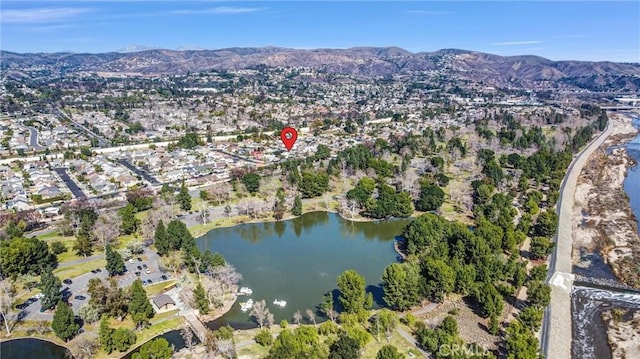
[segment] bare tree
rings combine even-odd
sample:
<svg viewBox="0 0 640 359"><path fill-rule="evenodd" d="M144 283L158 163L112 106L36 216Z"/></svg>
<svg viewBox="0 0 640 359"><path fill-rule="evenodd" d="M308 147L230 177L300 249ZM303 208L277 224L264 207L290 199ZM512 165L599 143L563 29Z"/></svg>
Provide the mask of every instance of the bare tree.
<svg viewBox="0 0 640 359"><path fill-rule="evenodd" d="M99 344L97 334L86 332L79 335L70 342L70 350L74 358L81 359L85 359L92 358L99 349Z"/></svg>
<svg viewBox="0 0 640 359"><path fill-rule="evenodd" d="M186 348L190 351L193 344L194 334L190 327L187 325L183 325L181 329L181 335L184 340Z"/></svg>
<svg viewBox="0 0 640 359"><path fill-rule="evenodd" d="M7 336L11 334L12 327L10 325L11 320L10 316L13 309L13 303L15 299L15 286L13 282L8 279L4 279L0 281L0 314L5 325L5 328L7 332Z"/></svg>
<svg viewBox="0 0 640 359"><path fill-rule="evenodd" d="M219 183L212 186L208 191L209 195L213 199L215 204L219 205L229 200L231 191L231 188L228 182L222 182L224 183Z"/></svg>
<svg viewBox="0 0 640 359"><path fill-rule="evenodd" d="M230 218L232 211L232 209L230 205L228 203L224 208L224 212L228 219L229 218Z"/></svg>
<svg viewBox="0 0 640 359"><path fill-rule="evenodd" d="M250 202L248 198L244 198L237 202L237 204L236 207L239 215L248 215L249 213Z"/></svg>
<svg viewBox="0 0 640 359"><path fill-rule="evenodd" d="M208 274L218 279L222 284L224 289L228 290L239 283L238 282L242 279L242 275L235 269L235 267L229 264L225 264L224 266L211 268L208 270Z"/></svg>
<svg viewBox="0 0 640 359"><path fill-rule="evenodd" d="M202 202L200 202L198 206L198 212L203 224L207 223L210 217L210 212L206 203Z"/></svg>
<svg viewBox="0 0 640 359"><path fill-rule="evenodd" d="M235 345L233 341L234 340L219 340L217 344L217 352L225 358L230 359L236 358L237 357Z"/></svg>
<svg viewBox="0 0 640 359"><path fill-rule="evenodd" d="M326 311L325 315L326 314L332 322L335 322L338 316L338 312L331 308L330 308Z"/></svg>
<svg viewBox="0 0 640 359"><path fill-rule="evenodd" d="M347 215L352 219L353 219L359 208L358 203L354 200L353 200L345 197L340 200L341 212L342 213Z"/></svg>
<svg viewBox="0 0 640 359"><path fill-rule="evenodd" d="M104 250L107 245L111 244L118 236L121 223L120 217L114 212L110 211L104 213L99 216L93 227L94 238L98 244L102 246Z"/></svg>
<svg viewBox="0 0 640 359"><path fill-rule="evenodd" d="M184 263L180 253L175 251L168 254L168 255L160 258L161 264L168 269L172 271L176 278L178 271L182 269Z"/></svg>
<svg viewBox="0 0 640 359"><path fill-rule="evenodd" d="M306 309L306 315L308 319L312 322L313 322L314 326L316 326L315 315L315 313L310 309Z"/></svg>
<svg viewBox="0 0 640 359"><path fill-rule="evenodd" d="M264 324L270 313L270 312L266 304L265 300L261 300L255 302L251 311L250 315L255 318L261 329L262 327L263 329Z"/></svg>
<svg viewBox="0 0 640 359"><path fill-rule="evenodd" d="M298 325L300 324L302 319L302 315L298 309L294 314L293 317L294 323Z"/></svg>
<svg viewBox="0 0 640 359"><path fill-rule="evenodd" d="M275 322L273 313L269 313L267 314L266 323L267 327L271 328Z"/></svg>

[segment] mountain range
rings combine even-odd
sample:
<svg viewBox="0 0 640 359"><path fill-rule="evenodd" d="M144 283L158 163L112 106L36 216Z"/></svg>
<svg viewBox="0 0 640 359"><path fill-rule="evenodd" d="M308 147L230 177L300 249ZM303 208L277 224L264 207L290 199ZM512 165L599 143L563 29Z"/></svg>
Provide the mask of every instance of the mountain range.
<svg viewBox="0 0 640 359"><path fill-rule="evenodd" d="M424 71L484 82L494 85L517 85L525 86L542 81L563 82L573 86L597 90L610 88L634 91L640 89L640 63L591 62L583 61L554 61L532 55L506 56L456 49L445 49L432 52L413 53L397 47L359 47L344 49L295 49L275 47L256 48L230 48L214 50L178 50L155 49L132 52L114 52L95 54L71 53L19 53L0 51L1 69L5 76L18 77L30 76L25 70L36 68L46 68L51 76L80 72L94 72L144 74L180 74L212 70L236 70L261 66L274 67L306 67L328 72L369 78L417 73Z"/></svg>

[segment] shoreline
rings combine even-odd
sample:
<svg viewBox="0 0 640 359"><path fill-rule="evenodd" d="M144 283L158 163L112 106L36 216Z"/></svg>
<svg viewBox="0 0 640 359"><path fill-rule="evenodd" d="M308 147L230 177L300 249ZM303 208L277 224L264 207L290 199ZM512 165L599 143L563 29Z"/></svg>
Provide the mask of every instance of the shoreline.
<svg viewBox="0 0 640 359"><path fill-rule="evenodd" d="M590 261L582 258L580 253L585 250L592 253L598 252L619 282L640 289L640 274L633 271L633 263L640 261L640 235L638 235L638 221L630 206L629 198L624 189L624 183L630 169L638 165L637 161L627 153L625 144L637 136L640 131L632 125L632 117L625 115L617 115L616 130L589 158L579 177L575 192L575 200L572 219L574 252L572 256L574 265L589 270Z"/></svg>

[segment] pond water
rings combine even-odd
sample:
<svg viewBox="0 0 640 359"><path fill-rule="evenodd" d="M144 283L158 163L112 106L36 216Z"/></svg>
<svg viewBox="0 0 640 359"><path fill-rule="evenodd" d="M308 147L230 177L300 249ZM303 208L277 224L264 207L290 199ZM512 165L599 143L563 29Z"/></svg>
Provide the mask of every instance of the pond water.
<svg viewBox="0 0 640 359"><path fill-rule="evenodd" d="M32 338L26 338L7 341L0 343L0 357L3 359L23 359L27 358L42 359L65 359L66 358L67 349L51 342Z"/></svg>
<svg viewBox="0 0 640 359"><path fill-rule="evenodd" d="M380 283L384 268L398 259L393 247L394 238L400 234L408 220L390 220L374 222L349 222L332 213L312 212L291 220L279 222L248 224L212 230L196 241L201 250L209 249L222 254L230 264L234 265L243 277L240 285L252 288L253 294L249 296L241 296L229 312L220 319L211 324L213 328L228 324L235 328L247 328L257 326L247 312L241 312L240 303L250 298L256 301L264 299L275 318L276 323L283 319L291 322L296 310L300 310L306 320L305 309L314 309L320 304L324 294L333 290L335 296L337 290L336 277L345 270L353 269L365 277L368 291L373 293L375 306L383 305ZM273 304L277 298L288 303L282 308ZM323 320L322 315L316 311L317 320Z"/></svg>

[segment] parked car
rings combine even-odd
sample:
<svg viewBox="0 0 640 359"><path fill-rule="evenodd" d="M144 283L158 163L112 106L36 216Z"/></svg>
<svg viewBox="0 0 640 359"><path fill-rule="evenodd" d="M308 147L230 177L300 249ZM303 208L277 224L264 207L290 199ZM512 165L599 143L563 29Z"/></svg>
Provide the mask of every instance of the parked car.
<svg viewBox="0 0 640 359"><path fill-rule="evenodd" d="M145 273L148 274L152 273L151 272L150 269L146 269Z"/></svg>
<svg viewBox="0 0 640 359"><path fill-rule="evenodd" d="M129 261L130 264L133 264L134 263L134 259L132 258L130 258Z"/></svg>
<svg viewBox="0 0 640 359"><path fill-rule="evenodd" d="M137 268L140 272L142 269L142 267L141 266L137 266Z"/></svg>
<svg viewBox="0 0 640 359"><path fill-rule="evenodd" d="M72 284L72 280L70 279L67 279L63 280L63 283L66 285L70 285Z"/></svg>
<svg viewBox="0 0 640 359"><path fill-rule="evenodd" d="M166 280L169 278L165 275L162 275L161 278L162 280Z"/></svg>
<svg viewBox="0 0 640 359"><path fill-rule="evenodd" d="M135 274L136 276L140 277L141 276L141 272L140 271L136 271Z"/></svg>
<svg viewBox="0 0 640 359"><path fill-rule="evenodd" d="M86 297L82 295L76 295L74 298L74 299L82 301L82 300L86 300Z"/></svg>
<svg viewBox="0 0 640 359"><path fill-rule="evenodd" d="M149 268L148 267L146 264L142 264L142 267L145 269Z"/></svg>
<svg viewBox="0 0 640 359"><path fill-rule="evenodd" d="M141 257L137 257L138 262L142 262L142 258Z"/></svg>
<svg viewBox="0 0 640 359"><path fill-rule="evenodd" d="M36 300L37 299L40 299L44 297L44 294L43 293L39 293L35 295Z"/></svg>

